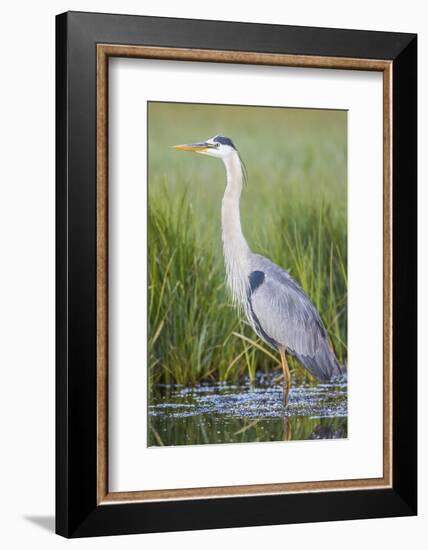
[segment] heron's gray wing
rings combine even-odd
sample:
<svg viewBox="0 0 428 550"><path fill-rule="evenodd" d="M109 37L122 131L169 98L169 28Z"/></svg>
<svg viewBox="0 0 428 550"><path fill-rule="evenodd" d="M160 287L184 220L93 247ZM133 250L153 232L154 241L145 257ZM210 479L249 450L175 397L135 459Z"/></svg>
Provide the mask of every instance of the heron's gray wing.
<svg viewBox="0 0 428 550"><path fill-rule="evenodd" d="M321 380L329 380L334 376L340 374L340 367L330 346L325 328L315 307L298 283L285 271L265 258L257 256L255 264L256 269L250 275L250 288L249 297L250 313L253 317L253 324L259 328L258 332L284 347L293 355L316 377Z"/></svg>

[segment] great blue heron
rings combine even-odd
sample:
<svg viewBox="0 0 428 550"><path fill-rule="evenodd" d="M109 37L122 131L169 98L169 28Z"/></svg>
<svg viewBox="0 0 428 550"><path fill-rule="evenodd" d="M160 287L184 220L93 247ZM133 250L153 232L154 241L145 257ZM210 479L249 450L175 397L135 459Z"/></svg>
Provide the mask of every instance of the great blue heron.
<svg viewBox="0 0 428 550"><path fill-rule="evenodd" d="M194 152L222 159L226 169L227 183L222 202L222 234L224 257L228 284L235 304L242 308L250 324L258 336L269 346L279 352L284 376L284 401L287 405L291 382L291 378L286 356L286 352L297 359L301 365L320 381L329 381L336 376L341 374L341 369L329 340L327 332L315 307L298 283L292 278L288 272L261 255L252 252L243 235L240 219L240 197L243 186L244 172L240 156L231 139L218 135L203 142L175 146L175 149Z"/></svg>

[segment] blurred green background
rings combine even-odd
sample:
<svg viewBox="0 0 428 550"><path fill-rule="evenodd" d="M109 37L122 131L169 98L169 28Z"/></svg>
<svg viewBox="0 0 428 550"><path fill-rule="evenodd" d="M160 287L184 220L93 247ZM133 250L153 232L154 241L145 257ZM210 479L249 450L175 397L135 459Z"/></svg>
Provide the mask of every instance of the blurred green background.
<svg viewBox="0 0 428 550"><path fill-rule="evenodd" d="M244 234L253 251L263 254L289 271L304 288L320 312L340 361L347 362L347 113L342 111L149 102L148 108L148 212L149 264L149 378L150 390L160 383L194 384L203 381L223 381L254 380L258 372L280 372L278 358L258 338L232 307L226 288L221 243L220 212L222 195L225 187L225 170L221 160L173 150L172 145L204 140L217 134L226 135L234 141L247 168L248 182L241 199L241 216ZM310 377L291 360L294 381L310 381Z"/></svg>

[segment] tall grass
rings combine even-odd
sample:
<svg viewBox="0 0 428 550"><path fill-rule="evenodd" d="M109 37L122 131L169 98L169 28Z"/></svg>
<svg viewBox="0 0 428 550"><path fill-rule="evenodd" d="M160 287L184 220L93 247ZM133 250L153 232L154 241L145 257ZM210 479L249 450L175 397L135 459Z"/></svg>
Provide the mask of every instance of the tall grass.
<svg viewBox="0 0 428 550"><path fill-rule="evenodd" d="M346 143L346 117L344 113L269 109L259 109L159 104L154 103L149 109L149 202L148 206L149 262L149 378L152 389L158 383L192 384L205 380L234 381L246 376L252 381L258 371L270 372L279 367L277 355L260 341L238 313L233 309L226 289L220 237L220 203L226 177L220 161L171 151L170 144L202 139L221 131L235 140L247 165L250 182L242 197L241 212L244 231L253 250L265 255L289 271L302 285L320 312L340 361L346 361L347 319ZM292 362L295 376L300 380L311 378ZM248 126L259 129L258 134L249 136ZM213 128L213 120L224 129ZM286 133L282 142L280 132L285 129ZM294 129L294 139L290 138L289 130Z"/></svg>

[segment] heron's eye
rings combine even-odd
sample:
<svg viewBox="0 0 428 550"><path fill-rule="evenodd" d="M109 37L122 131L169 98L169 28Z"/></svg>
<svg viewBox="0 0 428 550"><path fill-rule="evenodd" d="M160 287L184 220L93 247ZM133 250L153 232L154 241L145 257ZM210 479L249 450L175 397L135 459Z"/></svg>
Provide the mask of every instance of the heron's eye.
<svg viewBox="0 0 428 550"><path fill-rule="evenodd" d="M217 144L216 142L215 147L217 150L220 146L220 144L218 143Z"/></svg>

